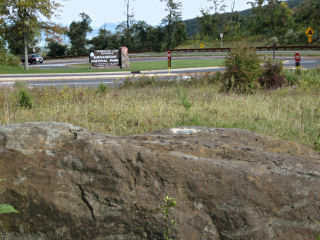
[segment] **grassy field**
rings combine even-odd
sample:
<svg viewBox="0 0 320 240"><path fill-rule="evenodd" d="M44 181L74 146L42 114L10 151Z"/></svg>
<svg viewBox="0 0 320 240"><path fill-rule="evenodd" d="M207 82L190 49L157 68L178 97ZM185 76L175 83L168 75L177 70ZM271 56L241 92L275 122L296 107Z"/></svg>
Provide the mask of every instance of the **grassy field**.
<svg viewBox="0 0 320 240"><path fill-rule="evenodd" d="M168 65L167 61L147 61L142 62L131 62L131 69L122 69L124 70L116 69L112 69L108 70L104 69L97 69L93 70L89 69L90 64L69 65L69 68L42 69L38 68L31 68L27 71L24 70L23 67L18 67L0 66L0 74L23 74L30 73L28 74L41 73L76 73L81 72L79 73L94 72L104 72L127 71L138 71L167 69ZM204 67L221 66L225 63L223 59L203 60L199 60L173 60L172 64L172 68L189 68Z"/></svg>
<svg viewBox="0 0 320 240"><path fill-rule="evenodd" d="M180 126L205 126L227 128L238 128L247 129L258 133L296 142L312 147L318 138L320 126L320 88L290 87L268 92L262 91L252 95L240 95L220 93L218 84L209 84L209 77L205 77L201 80L181 83L165 82L159 82L148 79L133 83L128 80L125 86L96 90L98 89L80 88L74 89L68 88L58 89L54 88L38 89L29 90L34 98L34 107L30 109L19 107L17 99L18 89L0 90L0 124L5 124L29 121L47 121L68 122L95 131L115 135L128 135L145 133L159 129Z"/></svg>

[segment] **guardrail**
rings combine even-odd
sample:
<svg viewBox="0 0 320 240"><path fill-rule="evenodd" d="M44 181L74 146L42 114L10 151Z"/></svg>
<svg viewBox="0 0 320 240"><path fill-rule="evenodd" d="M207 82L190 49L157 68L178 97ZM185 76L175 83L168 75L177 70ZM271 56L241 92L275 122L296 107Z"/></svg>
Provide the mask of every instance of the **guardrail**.
<svg viewBox="0 0 320 240"><path fill-rule="evenodd" d="M276 47L271 46L269 47L256 47L254 48L258 51L264 51L283 50L320 50L320 46L274 46ZM228 52L233 48L196 48L192 49L174 49L170 51L172 52Z"/></svg>

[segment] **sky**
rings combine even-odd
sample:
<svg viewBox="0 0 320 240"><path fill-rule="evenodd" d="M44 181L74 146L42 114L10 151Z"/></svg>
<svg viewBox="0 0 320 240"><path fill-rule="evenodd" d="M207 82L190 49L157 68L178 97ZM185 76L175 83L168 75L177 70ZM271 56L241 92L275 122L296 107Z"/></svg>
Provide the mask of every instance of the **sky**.
<svg viewBox="0 0 320 240"><path fill-rule="evenodd" d="M58 0L64 5L60 10L59 17L53 20L66 26L69 26L72 21L79 21L80 19L79 15L82 11L89 15L92 20L91 27L98 28L109 23L118 23L125 20L125 0ZM133 11L135 20L144 20L149 24L154 26L160 24L162 19L166 15L165 8L165 3L158 0L133 0L131 6L132 6L131 11ZM182 4L182 15L184 20L200 16L200 9L207 9L211 4L206 0L181 0ZM247 4L247 0L235 0L235 10L243 10L249 8ZM227 12L230 12L232 0L225 0L227 7Z"/></svg>

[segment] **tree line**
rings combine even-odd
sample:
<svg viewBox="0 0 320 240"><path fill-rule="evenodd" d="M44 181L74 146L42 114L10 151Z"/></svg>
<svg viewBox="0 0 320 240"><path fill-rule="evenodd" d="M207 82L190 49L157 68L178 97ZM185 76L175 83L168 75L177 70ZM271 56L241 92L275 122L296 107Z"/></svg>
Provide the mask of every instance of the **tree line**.
<svg viewBox="0 0 320 240"><path fill-rule="evenodd" d="M51 20L56 11L61 5L54 0L0 0L0 47L1 51L7 50L12 54L19 56L24 55L27 57L28 53L33 52L34 48L41 40L41 36L43 32L45 33L48 51L47 55L51 56L74 55L80 55L85 54L94 49L113 49L122 46L126 46L132 51L161 51L165 49L173 48L181 44L187 39L185 23L182 21L181 10L182 5L180 1L174 0L159 0L165 4L166 15L159 26L152 26L143 21L135 21L129 7L133 0L125 0L127 12L125 21L118 25L115 33L110 32L104 27L100 28L98 35L88 41L87 36L92 30L90 16L85 13L80 14L81 20L72 22L67 28L51 22ZM62 42L64 36L69 37L70 47Z"/></svg>
<svg viewBox="0 0 320 240"><path fill-rule="evenodd" d="M256 0L247 2L252 6L249 10L238 12L234 11L235 1L231 4L229 13L225 11L227 7L224 0L209 0L212 4L211 9L201 10L201 16L193 21L193 27L192 31L197 33L193 36L201 39L212 38L218 38L220 32L230 40L237 40L245 38L255 38L256 40L267 39L272 43L282 44L304 44L308 41L305 32L308 27L312 27L316 32L313 38L314 42L319 43L320 17L319 19L320 7L320 0L290 0L286 1L272 0Z"/></svg>
<svg viewBox="0 0 320 240"><path fill-rule="evenodd" d="M144 21L136 21L133 14L130 10L130 6L134 4L133 0L125 0L126 12L126 20L118 25L115 32L108 31L105 27L100 28L97 36L88 39L88 33L92 32L90 16L85 13L80 13L81 21L74 21L67 27L52 23L51 18L61 6L54 0L0 0L0 51L6 51L18 56L25 55L32 52L34 47L39 43L42 33L45 33L48 51L47 56L79 55L86 54L95 49L114 49L120 46L127 46L130 51L161 51L181 46L189 39L212 40L217 39L222 32L228 40L238 40L249 37L258 39L263 38L271 39L273 43L287 44L304 43L306 39L305 31L308 26L312 27L315 31L314 41L319 43L320 17L319 19L320 5L320 0L293 0L286 2L275 0L254 0L250 2L251 8L244 12L235 11L235 0L230 6L226 5L225 0L207 0L210 8L200 10L200 16L192 20L182 21L182 3L178 0L160 0L165 6L166 14L158 26L152 26ZM70 44L66 45L62 40L64 36L68 37Z"/></svg>

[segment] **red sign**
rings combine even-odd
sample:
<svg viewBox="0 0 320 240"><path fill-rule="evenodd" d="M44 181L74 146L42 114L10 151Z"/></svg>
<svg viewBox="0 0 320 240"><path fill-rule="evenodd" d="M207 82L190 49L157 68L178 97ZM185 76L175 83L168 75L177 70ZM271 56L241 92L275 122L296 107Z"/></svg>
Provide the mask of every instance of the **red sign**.
<svg viewBox="0 0 320 240"><path fill-rule="evenodd" d="M172 55L171 57L171 51L168 51L167 53L168 59L171 59Z"/></svg>
<svg viewBox="0 0 320 240"><path fill-rule="evenodd" d="M301 57L299 53L295 53L294 58L294 59L296 62L300 62L301 61Z"/></svg>

